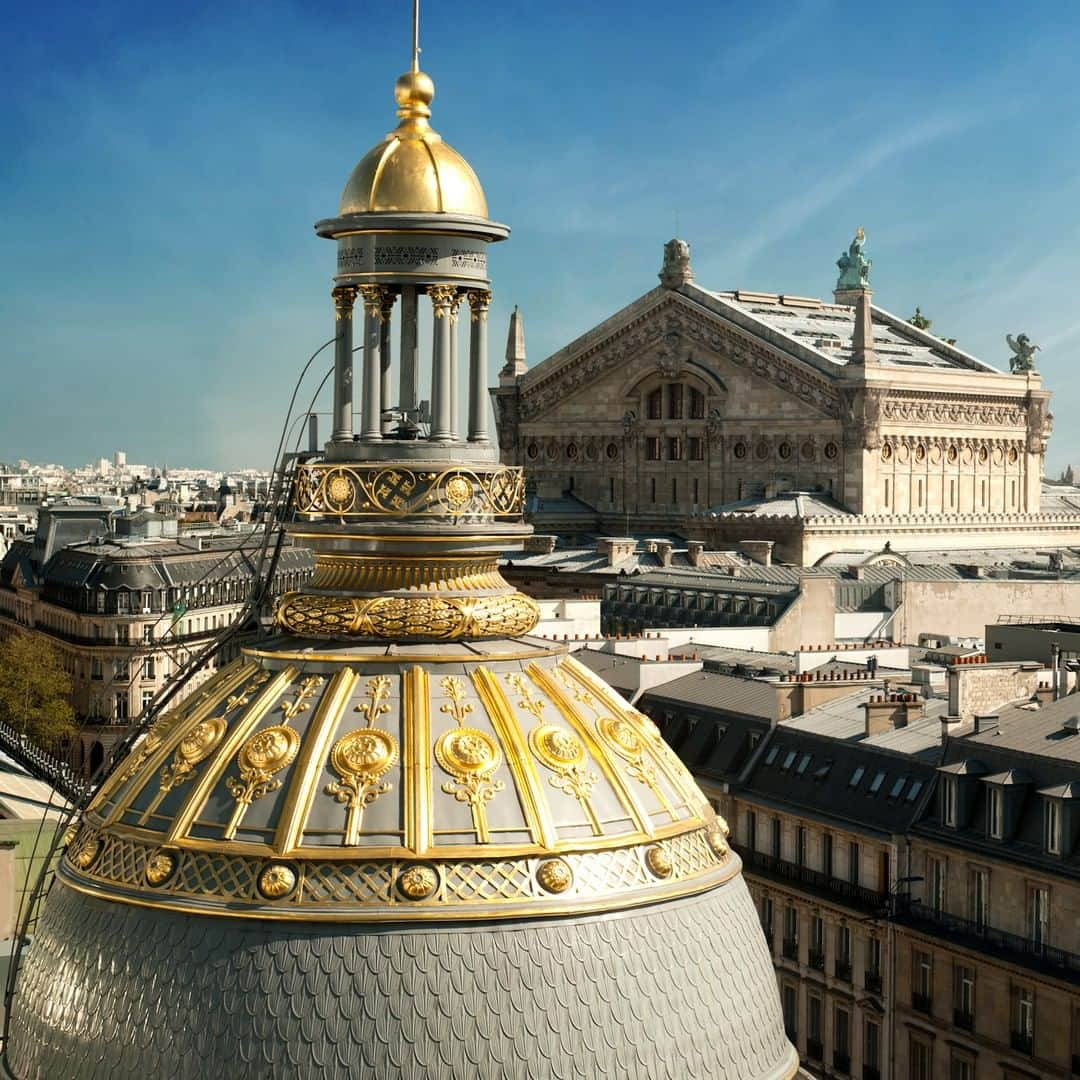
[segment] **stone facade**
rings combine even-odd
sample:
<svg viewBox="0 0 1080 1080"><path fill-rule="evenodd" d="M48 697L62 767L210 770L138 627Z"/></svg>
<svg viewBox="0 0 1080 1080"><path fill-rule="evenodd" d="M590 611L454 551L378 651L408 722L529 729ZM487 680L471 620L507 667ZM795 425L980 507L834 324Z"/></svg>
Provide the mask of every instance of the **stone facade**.
<svg viewBox="0 0 1080 1080"><path fill-rule="evenodd" d="M834 502L838 517L811 523L818 530L841 529L817 544L795 543L779 556L805 563L851 543L869 551L900 529L906 540L943 546L955 533L981 524L992 538L1000 520L1013 527L1034 523L1039 511L1044 455L1052 424L1047 393L1035 371L1004 374L864 300L874 348L856 348L850 295L841 303L761 293L712 293L694 284L687 262L683 272L662 274L664 283L529 371L506 368L493 395L503 462L522 465L540 495L569 492L597 510L605 529L632 519L637 529L667 530L727 544L749 537L789 539L810 524L795 517L759 522L729 512L732 503L792 490L816 491ZM1080 521L1053 520L1053 529L1067 528L1080 539Z"/></svg>

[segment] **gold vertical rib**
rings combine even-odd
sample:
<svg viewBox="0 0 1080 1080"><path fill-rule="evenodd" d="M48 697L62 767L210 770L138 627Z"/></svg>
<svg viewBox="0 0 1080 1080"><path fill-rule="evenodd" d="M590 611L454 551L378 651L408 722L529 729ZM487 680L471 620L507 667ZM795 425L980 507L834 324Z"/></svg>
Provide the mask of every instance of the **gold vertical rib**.
<svg viewBox="0 0 1080 1080"><path fill-rule="evenodd" d="M667 755L678 757L672 749L659 737L648 736L650 756L670 783L675 794L681 797L690 809L699 808L707 804L696 784L682 765L677 771ZM638 718L636 711L582 664L571 657L566 657L562 663L563 668L583 686L596 696L615 714L636 725ZM663 745L654 748L657 737Z"/></svg>
<svg viewBox="0 0 1080 1080"><path fill-rule="evenodd" d="M228 667L206 683L201 692L195 692L178 707L179 716L169 736L138 768L129 779L136 780L126 797L117 801L105 820L105 826L113 824L129 809L134 798L144 790L148 781L155 776L185 736L212 713L233 690L256 673L257 665L243 660L238 667L232 670ZM123 776L124 768L122 762L110 778L114 788L119 786L119 777ZM113 792L111 788L102 790L95 799L95 804L110 797Z"/></svg>
<svg viewBox="0 0 1080 1080"><path fill-rule="evenodd" d="M232 757L248 734L264 717L297 674L298 669L291 666L284 669L269 683L246 713L232 727L213 756L208 761L171 827L167 838L168 842L176 842L184 837L222 774L228 767Z"/></svg>
<svg viewBox="0 0 1080 1080"><path fill-rule="evenodd" d="M559 838L550 817L540 777L522 731L507 699L493 672L483 667L476 667L471 676L481 701L506 752L508 766L514 779L526 820L534 841L549 849L555 848Z"/></svg>
<svg viewBox="0 0 1080 1080"><path fill-rule="evenodd" d="M404 842L407 848L418 854L425 854L432 845L431 790L430 706L428 692L428 674L422 667L415 666L404 672L402 690L403 741L405 748L403 767L405 830Z"/></svg>
<svg viewBox="0 0 1080 1080"><path fill-rule="evenodd" d="M581 738L625 809L634 821L639 831L651 835L653 831L651 822L623 777L613 765L609 755L594 737L590 725L578 715L572 703L564 694L557 681L535 663L530 663L526 669L530 678L553 701L565 720Z"/></svg>
<svg viewBox="0 0 1080 1080"><path fill-rule="evenodd" d="M292 771L290 786L286 795L273 842L274 849L281 855L288 854L300 845L303 831L316 791L318 776L327 758L330 745L359 676L350 668L343 668L331 681L305 734L297 763Z"/></svg>

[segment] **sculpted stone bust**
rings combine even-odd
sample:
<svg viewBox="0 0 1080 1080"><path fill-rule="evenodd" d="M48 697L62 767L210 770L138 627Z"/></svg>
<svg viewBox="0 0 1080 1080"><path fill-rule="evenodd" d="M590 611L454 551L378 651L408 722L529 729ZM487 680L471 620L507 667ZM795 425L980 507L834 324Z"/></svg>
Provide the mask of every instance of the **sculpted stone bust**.
<svg viewBox="0 0 1080 1080"><path fill-rule="evenodd" d="M863 228L860 226L846 253L841 255L837 263L840 273L836 289L869 288L869 275L872 264L872 260L864 255L865 234Z"/></svg>

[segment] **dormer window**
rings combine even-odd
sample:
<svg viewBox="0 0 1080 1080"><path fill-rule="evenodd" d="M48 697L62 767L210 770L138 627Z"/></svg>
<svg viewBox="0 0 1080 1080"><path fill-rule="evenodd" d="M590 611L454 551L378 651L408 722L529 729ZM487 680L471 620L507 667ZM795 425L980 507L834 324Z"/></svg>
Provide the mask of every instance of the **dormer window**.
<svg viewBox="0 0 1080 1080"><path fill-rule="evenodd" d="M988 788L987 805L987 827L989 838L1001 840L1004 835L1004 797L1002 789L995 785Z"/></svg>
<svg viewBox="0 0 1080 1080"><path fill-rule="evenodd" d="M1044 802L1044 849L1049 854L1060 855L1062 850L1062 809L1059 801L1048 797Z"/></svg>
<svg viewBox="0 0 1080 1080"><path fill-rule="evenodd" d="M955 828L958 823L958 787L956 777L946 775L943 779L942 792L942 820L944 825Z"/></svg>

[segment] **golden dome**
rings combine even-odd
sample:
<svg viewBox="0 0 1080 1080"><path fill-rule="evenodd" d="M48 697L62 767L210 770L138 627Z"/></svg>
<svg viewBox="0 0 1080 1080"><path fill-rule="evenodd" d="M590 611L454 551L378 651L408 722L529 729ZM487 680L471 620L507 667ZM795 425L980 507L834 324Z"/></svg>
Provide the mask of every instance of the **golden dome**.
<svg viewBox="0 0 1080 1080"><path fill-rule="evenodd" d="M444 213L486 218L488 214L486 200L478 178L464 158L444 141L429 125L430 104L434 96L434 86L430 77L422 71L410 71L397 80L395 91L400 122L397 128L363 157L352 173L345 187L340 204L340 214L383 212L411 212Z"/></svg>
<svg viewBox="0 0 1080 1080"><path fill-rule="evenodd" d="M616 910L709 890L739 875L739 860L727 849L726 828L654 726L572 658L534 638L513 642L518 658L477 661L466 646L443 645L437 662L426 647L406 647L374 664L371 649L306 652L289 639L250 650L153 727L99 790L70 846L60 875L76 889L131 903L216 914L280 919L390 921L459 918L470 920Z"/></svg>

